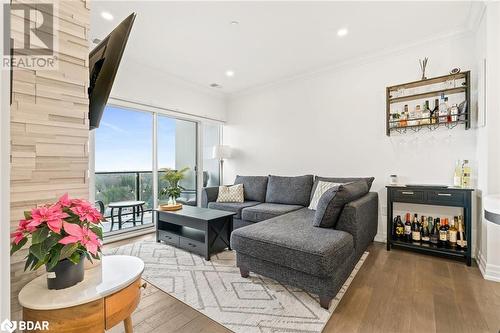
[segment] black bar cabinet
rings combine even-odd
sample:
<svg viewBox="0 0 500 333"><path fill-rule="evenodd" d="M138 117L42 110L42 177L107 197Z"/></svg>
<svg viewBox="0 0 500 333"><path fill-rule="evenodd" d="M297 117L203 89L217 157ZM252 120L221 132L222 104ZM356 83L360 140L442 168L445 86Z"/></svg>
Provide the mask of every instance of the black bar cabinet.
<svg viewBox="0 0 500 333"><path fill-rule="evenodd" d="M433 255L464 260L468 266L471 266L472 258L471 253L472 243L472 195L473 189L467 188L441 186L405 185L392 185L387 187L387 249L388 251L393 247L405 249ZM395 202L440 206L462 207L463 211L463 219L465 226L465 231L467 242L467 248L464 250L438 247L432 244L418 244L397 240L393 234L393 223L394 219L393 212L393 206Z"/></svg>

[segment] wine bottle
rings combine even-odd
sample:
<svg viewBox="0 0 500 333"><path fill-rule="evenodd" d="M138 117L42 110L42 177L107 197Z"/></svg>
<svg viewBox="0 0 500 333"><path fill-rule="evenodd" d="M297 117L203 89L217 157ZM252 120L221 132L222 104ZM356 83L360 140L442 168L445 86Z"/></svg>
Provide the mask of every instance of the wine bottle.
<svg viewBox="0 0 500 333"><path fill-rule="evenodd" d="M421 124L430 124L431 122L431 118L432 110L430 110L429 100L426 100L424 106L422 114L422 118L420 121Z"/></svg>
<svg viewBox="0 0 500 333"><path fill-rule="evenodd" d="M439 218L436 218L433 222L433 227L431 233L430 240L431 244L436 245L438 245L439 241L439 226L440 222ZM431 216L430 218L429 216L429 220L432 220Z"/></svg>
<svg viewBox="0 0 500 333"><path fill-rule="evenodd" d="M430 232L429 228L428 219L424 216L422 216L423 225L421 229L421 239L423 243L429 243L430 241Z"/></svg>
<svg viewBox="0 0 500 333"><path fill-rule="evenodd" d="M457 245L460 249L465 250L467 247L467 242L463 223L462 216L458 216L458 222L457 241Z"/></svg>
<svg viewBox="0 0 500 333"><path fill-rule="evenodd" d="M464 160L463 162L462 169L462 187L468 188L471 184L471 178L472 170L470 166L469 167L469 162L468 160Z"/></svg>
<svg viewBox="0 0 500 333"><path fill-rule="evenodd" d="M452 221L451 219L451 224L448 231L449 239L448 241L449 243L450 248L455 249L457 246L457 230L455 226L457 223L458 225L458 218L456 215Z"/></svg>
<svg viewBox="0 0 500 333"><path fill-rule="evenodd" d="M409 117L409 111L408 106L406 103L404 106L404 110L400 120L399 125L400 127L404 127L408 126L408 122L407 121Z"/></svg>
<svg viewBox="0 0 500 333"><path fill-rule="evenodd" d="M455 104L450 108L450 113L451 121L454 122L458 121L459 119L458 115L459 111L458 106L459 105Z"/></svg>
<svg viewBox="0 0 500 333"><path fill-rule="evenodd" d="M412 241L415 243L420 243L421 239L420 229L420 225L417 214L414 214L414 217L412 225Z"/></svg>
<svg viewBox="0 0 500 333"><path fill-rule="evenodd" d="M462 185L462 165L460 160L457 160L455 167L454 174L454 186L459 187Z"/></svg>
<svg viewBox="0 0 500 333"><path fill-rule="evenodd" d="M435 99L434 108L432 111L431 122L432 124L439 123L439 100L437 99Z"/></svg>
<svg viewBox="0 0 500 333"><path fill-rule="evenodd" d="M446 122L450 123L452 120L451 109L448 105L448 97L445 97L445 104L447 105Z"/></svg>
<svg viewBox="0 0 500 333"><path fill-rule="evenodd" d="M404 232L405 230L405 241L410 242L411 242L412 238L412 231L410 219L410 215L409 211L406 215L405 227Z"/></svg>
<svg viewBox="0 0 500 333"><path fill-rule="evenodd" d="M397 240L402 240L404 236L404 231L405 227L403 223L400 215L398 215L395 219L395 236Z"/></svg>
<svg viewBox="0 0 500 333"><path fill-rule="evenodd" d="M447 100L448 102L448 98L444 96L444 93L442 93L441 96L441 101L439 105L439 118L438 123L446 123L447 121L448 113L449 115Z"/></svg>
<svg viewBox="0 0 500 333"><path fill-rule="evenodd" d="M444 225L446 232L446 247L449 247L450 234L449 233L449 220L450 219L446 218L444 220Z"/></svg>
<svg viewBox="0 0 500 333"><path fill-rule="evenodd" d="M447 243L447 231L444 222L440 222L439 233L438 247L446 247Z"/></svg>

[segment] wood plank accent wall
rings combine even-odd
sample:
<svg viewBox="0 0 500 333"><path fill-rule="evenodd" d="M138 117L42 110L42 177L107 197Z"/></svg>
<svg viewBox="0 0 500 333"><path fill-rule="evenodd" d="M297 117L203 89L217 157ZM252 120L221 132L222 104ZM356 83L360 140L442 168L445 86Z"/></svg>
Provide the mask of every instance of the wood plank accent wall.
<svg viewBox="0 0 500 333"><path fill-rule="evenodd" d="M88 123L88 99L87 95L90 10L89 0L72 0L70 1L57 1L58 7L54 14L58 19L58 35L59 47L58 54L59 66L57 70L37 70L15 69L13 73L13 99L11 110L11 230L16 229L19 219L23 218L23 211L42 203L55 201L59 196L67 192L73 197L88 198L88 140L89 136ZM11 259L12 319L20 319L20 307L16 298L20 289L37 275L45 272L43 267L36 273L24 272L24 260L27 250L17 252ZM14 39L22 39L23 19L12 12L11 17L11 34Z"/></svg>

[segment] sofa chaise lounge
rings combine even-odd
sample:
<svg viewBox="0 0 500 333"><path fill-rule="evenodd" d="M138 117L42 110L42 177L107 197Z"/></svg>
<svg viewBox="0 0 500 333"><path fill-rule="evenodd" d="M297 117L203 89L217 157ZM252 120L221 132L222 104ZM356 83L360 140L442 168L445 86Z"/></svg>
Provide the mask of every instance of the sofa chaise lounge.
<svg viewBox="0 0 500 333"><path fill-rule="evenodd" d="M378 196L376 192L368 192L374 178L328 178L309 175L300 177L260 176L238 176L234 184L243 184L245 201L241 203L227 203L217 202L218 187L204 188L202 192L202 206L210 208L235 212L234 227L231 237L231 246L236 252L236 260L242 277L248 277L250 271L272 278L280 282L298 287L315 294L319 295L321 307L328 309L332 298L336 295L368 246L373 240L377 231L378 219ZM342 206L335 227L326 228L314 226L313 222L317 211L307 208L320 181L347 184L357 182L366 182L366 190Z"/></svg>

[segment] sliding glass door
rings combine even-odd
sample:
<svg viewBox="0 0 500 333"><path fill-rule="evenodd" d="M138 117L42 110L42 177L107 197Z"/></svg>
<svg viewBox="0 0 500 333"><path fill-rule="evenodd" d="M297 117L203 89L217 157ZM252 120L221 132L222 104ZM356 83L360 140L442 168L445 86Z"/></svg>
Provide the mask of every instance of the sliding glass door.
<svg viewBox="0 0 500 333"><path fill-rule="evenodd" d="M95 190L96 206L101 207L106 220L103 224L104 232L106 233L147 226L153 224L152 213L154 206L152 161L153 157L153 113L110 106L106 106L99 128L95 130Z"/></svg>
<svg viewBox="0 0 500 333"><path fill-rule="evenodd" d="M181 120L162 115L158 115L157 126L157 140L158 196L160 203L164 203L168 201L167 197L161 195L162 189L166 187L167 183L163 178L165 174L164 169L182 170L186 170L184 173L185 177L179 184L183 189L181 195L177 200L177 202L187 205L197 206L197 194L197 123L192 121Z"/></svg>
<svg viewBox="0 0 500 333"><path fill-rule="evenodd" d="M164 178L165 169L181 170L185 169L185 177L180 183L183 190L177 201L182 204L194 206L198 205L198 178L203 178L202 186L206 186L210 180L218 182L218 169L214 169L216 165L207 161L208 170L198 174L198 122L178 119L159 113L108 105L105 110L99 128L95 130L95 145L94 149L95 169L95 190L96 206L101 207L106 220L103 224L105 234L116 233L154 226L153 210L161 203L167 202L168 198L162 195L162 190L168 185ZM210 145L213 145L214 136L210 136Z"/></svg>

